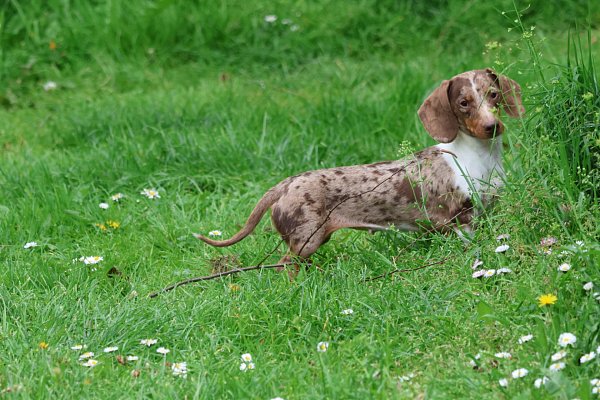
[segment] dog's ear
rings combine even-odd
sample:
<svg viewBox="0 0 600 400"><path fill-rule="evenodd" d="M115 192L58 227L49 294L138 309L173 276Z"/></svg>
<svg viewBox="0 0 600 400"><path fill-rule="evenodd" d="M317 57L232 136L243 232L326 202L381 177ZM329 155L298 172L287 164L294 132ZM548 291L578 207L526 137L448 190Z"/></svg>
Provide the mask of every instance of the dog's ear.
<svg viewBox="0 0 600 400"><path fill-rule="evenodd" d="M519 118L525 115L525 109L522 103L521 94L521 88L519 84L513 80L505 76L496 74L492 69L488 68L487 67L486 72L491 75L498 84L501 92L501 102L500 104L508 116L515 118Z"/></svg>
<svg viewBox="0 0 600 400"><path fill-rule="evenodd" d="M426 99L418 110L418 114L425 128L432 137L437 141L443 143L448 143L453 141L457 136L459 128L458 121L450 105L448 93L453 80L446 80Z"/></svg>

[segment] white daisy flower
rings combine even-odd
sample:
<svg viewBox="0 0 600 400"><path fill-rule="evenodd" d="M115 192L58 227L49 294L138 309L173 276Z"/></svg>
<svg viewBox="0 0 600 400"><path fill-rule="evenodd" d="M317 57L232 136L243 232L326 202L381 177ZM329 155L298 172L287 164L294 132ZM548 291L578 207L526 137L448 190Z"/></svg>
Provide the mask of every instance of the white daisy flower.
<svg viewBox="0 0 600 400"><path fill-rule="evenodd" d="M246 371L247 369L247 364L243 362L242 362L239 367L240 371Z"/></svg>
<svg viewBox="0 0 600 400"><path fill-rule="evenodd" d="M32 242L28 242L22 247L25 249L27 249L31 248L36 247L38 246L37 242L33 241Z"/></svg>
<svg viewBox="0 0 600 400"><path fill-rule="evenodd" d="M500 386L503 387L507 387L508 385L508 380L505 378L501 378L503 379L499 379L499 381L498 381Z"/></svg>
<svg viewBox="0 0 600 400"><path fill-rule="evenodd" d="M512 373L512 377L515 379L525 377L528 373L529 372L527 369L523 368L519 368L519 369L513 371Z"/></svg>
<svg viewBox="0 0 600 400"><path fill-rule="evenodd" d="M594 386L600 386L600 379L596 378L591 380L590 381L591 385Z"/></svg>
<svg viewBox="0 0 600 400"><path fill-rule="evenodd" d="M142 192L139 193L150 199L160 198L160 196L159 192L155 189L154 188L150 189L144 188Z"/></svg>
<svg viewBox="0 0 600 400"><path fill-rule="evenodd" d="M112 347L107 347L103 349L104 354L105 353L108 353L113 352L118 350L118 347L116 346L110 346Z"/></svg>
<svg viewBox="0 0 600 400"><path fill-rule="evenodd" d="M521 344L531 341L533 339L533 335L532 334L528 334L528 335L521 336L518 340L518 343Z"/></svg>
<svg viewBox="0 0 600 400"><path fill-rule="evenodd" d="M222 232L219 230L213 230L209 232L208 235L212 237L221 236L222 236Z"/></svg>
<svg viewBox="0 0 600 400"><path fill-rule="evenodd" d="M290 26L290 31L295 32L299 30L300 29L298 25L294 24Z"/></svg>
<svg viewBox="0 0 600 400"><path fill-rule="evenodd" d="M549 380L550 379L545 376L541 377L543 378L537 378L534 383L534 386L539 389L541 386L546 384Z"/></svg>
<svg viewBox="0 0 600 400"><path fill-rule="evenodd" d="M264 21L268 23L273 23L277 20L277 16L275 15L267 15L264 17Z"/></svg>
<svg viewBox="0 0 600 400"><path fill-rule="evenodd" d="M492 269L488 270L485 270L483 277L488 278L494 276L496 274L496 270Z"/></svg>
<svg viewBox="0 0 600 400"><path fill-rule="evenodd" d="M558 241L558 239L554 237L548 237L541 239L540 244L543 247L548 247L553 245L557 243Z"/></svg>
<svg viewBox="0 0 600 400"><path fill-rule="evenodd" d="M100 203L99 204L99 208L104 209L105 209L105 210L109 208L109 204L104 202Z"/></svg>
<svg viewBox="0 0 600 400"><path fill-rule="evenodd" d="M508 359L512 358L512 357L511 353L505 352L500 352L495 354L495 357L503 359Z"/></svg>
<svg viewBox="0 0 600 400"><path fill-rule="evenodd" d="M85 257L82 259L80 258L81 261L83 261L83 263L87 265L91 265L96 264L104 260L102 256L87 256L89 257Z"/></svg>
<svg viewBox="0 0 600 400"><path fill-rule="evenodd" d="M469 362L470 366L475 367L477 367L477 363L476 360L479 360L481 356L480 352L473 357L474 359L469 360Z"/></svg>
<svg viewBox="0 0 600 400"><path fill-rule="evenodd" d="M162 347L160 347L155 351L160 354L165 355L170 352L170 350L166 348Z"/></svg>
<svg viewBox="0 0 600 400"><path fill-rule="evenodd" d="M56 82L52 81L48 81L44 83L43 86L44 91L52 91L56 89L57 89L58 86Z"/></svg>
<svg viewBox="0 0 600 400"><path fill-rule="evenodd" d="M561 350L551 356L551 360L554 361L558 361L566 357L567 356L567 352L565 350Z"/></svg>
<svg viewBox="0 0 600 400"><path fill-rule="evenodd" d="M124 198L125 197L124 194L120 193L117 193L111 196L111 200L116 202Z"/></svg>
<svg viewBox="0 0 600 400"><path fill-rule="evenodd" d="M584 355L580 357L580 363L582 364L592 360L596 357L596 354L593 350L592 352L585 354Z"/></svg>
<svg viewBox="0 0 600 400"><path fill-rule="evenodd" d="M507 251L510 247L509 245L506 244L498 246L495 250L496 253L502 253Z"/></svg>
<svg viewBox="0 0 600 400"><path fill-rule="evenodd" d="M568 272L571 268L570 264L566 263L562 263L558 268L558 271L563 272Z"/></svg>
<svg viewBox="0 0 600 400"><path fill-rule="evenodd" d="M85 352L79 356L79 360L89 359L90 358L94 356L94 353L92 352Z"/></svg>
<svg viewBox="0 0 600 400"><path fill-rule="evenodd" d="M474 270L478 268L479 266L483 265L483 261L482 261L478 259L476 259L473 264L471 268Z"/></svg>
<svg viewBox="0 0 600 400"><path fill-rule="evenodd" d="M559 371L565 368L566 364L563 362L556 362L558 363L554 363L549 366L549 370L555 372Z"/></svg>
<svg viewBox="0 0 600 400"><path fill-rule="evenodd" d="M592 393L595 394L599 394L600 392L600 386L596 386L592 388Z"/></svg>
<svg viewBox="0 0 600 400"><path fill-rule="evenodd" d="M476 270L472 275L473 278L481 278L486 272L486 270Z"/></svg>
<svg viewBox="0 0 600 400"><path fill-rule="evenodd" d="M242 354L241 359L244 362L252 362L252 357L250 353L244 353L246 354Z"/></svg>
<svg viewBox="0 0 600 400"><path fill-rule="evenodd" d="M99 362L96 360L92 359L88 359L87 361L81 364L82 366L89 367L95 367Z"/></svg>
<svg viewBox="0 0 600 400"><path fill-rule="evenodd" d="M565 347L569 345L573 345L576 341L576 336L571 333L567 332L563 333L559 336L558 343L561 347Z"/></svg>
<svg viewBox="0 0 600 400"><path fill-rule="evenodd" d="M351 309L344 309L346 310L342 310L341 313L343 315L349 315L353 314L353 310Z"/></svg>
<svg viewBox="0 0 600 400"><path fill-rule="evenodd" d="M255 364L253 363L248 363L247 369L248 368L250 370L256 369L255 368Z"/></svg>
<svg viewBox="0 0 600 400"><path fill-rule="evenodd" d="M586 244L583 241L579 240L575 242L576 245L580 247L582 247Z"/></svg>
<svg viewBox="0 0 600 400"><path fill-rule="evenodd" d="M188 371L187 370L187 363L185 362L180 362L178 363L173 363L171 367L173 375L175 376L179 376L186 377Z"/></svg>
<svg viewBox="0 0 600 400"><path fill-rule="evenodd" d="M82 350L82 349L87 347L86 345L78 344L71 346L70 349L76 351Z"/></svg>
<svg viewBox="0 0 600 400"><path fill-rule="evenodd" d="M600 292L595 292L594 291L593 296L596 300L600 301Z"/></svg>
<svg viewBox="0 0 600 400"><path fill-rule="evenodd" d="M511 236L509 235L511 234L501 234L496 237L497 242L498 241L507 240L509 240Z"/></svg>
<svg viewBox="0 0 600 400"><path fill-rule="evenodd" d="M500 274L511 273L512 271L511 269L504 267L505 268L501 268L497 270L496 269L496 274Z"/></svg>
<svg viewBox="0 0 600 400"><path fill-rule="evenodd" d="M142 339L140 342L140 344L145 345L149 347L157 343L157 339Z"/></svg>
<svg viewBox="0 0 600 400"><path fill-rule="evenodd" d="M590 291L592 290L594 286L593 282L588 282L583 285L583 289L586 291Z"/></svg>
<svg viewBox="0 0 600 400"><path fill-rule="evenodd" d="M317 351L320 352L325 352L328 350L329 344L328 342L319 342L317 345Z"/></svg>
<svg viewBox="0 0 600 400"><path fill-rule="evenodd" d="M126 358L127 361L135 361L139 360L139 357L134 355L128 355Z"/></svg>
<svg viewBox="0 0 600 400"><path fill-rule="evenodd" d="M284 19L280 22L284 25L288 25L292 24L292 20L288 19Z"/></svg>

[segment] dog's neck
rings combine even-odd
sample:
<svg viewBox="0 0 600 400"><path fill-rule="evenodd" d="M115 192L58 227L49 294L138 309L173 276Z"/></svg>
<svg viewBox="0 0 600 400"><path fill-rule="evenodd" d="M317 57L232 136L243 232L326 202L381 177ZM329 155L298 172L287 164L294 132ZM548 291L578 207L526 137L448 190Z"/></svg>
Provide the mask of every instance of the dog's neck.
<svg viewBox="0 0 600 400"><path fill-rule="evenodd" d="M455 140L446 144L441 144L437 146L453 153L460 159L468 160L469 159L482 160L480 161L488 160L502 168L502 135L491 139L482 139L476 138L460 130L458 133Z"/></svg>

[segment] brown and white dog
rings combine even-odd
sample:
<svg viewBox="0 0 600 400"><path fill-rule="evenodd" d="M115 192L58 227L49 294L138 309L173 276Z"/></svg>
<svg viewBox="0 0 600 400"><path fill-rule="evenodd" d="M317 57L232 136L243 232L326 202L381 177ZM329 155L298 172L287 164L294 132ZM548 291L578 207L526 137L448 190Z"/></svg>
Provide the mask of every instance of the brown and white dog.
<svg viewBox="0 0 600 400"><path fill-rule="evenodd" d="M505 127L499 119L500 109L512 117L520 117L524 112L521 100L520 87L516 82L489 69L465 72L443 82L424 102L417 113L429 134L440 143L400 160L363 165L332 168L306 172L286 179L267 191L251 213L244 227L230 239L218 241L199 235L195 236L213 246L224 247L239 242L252 232L268 209L272 208L272 222L289 247L289 252L280 262L289 262L293 257L308 258L340 228L383 230L393 227L402 230L429 229L443 231L472 232L471 222L476 210L474 203L487 206L501 185L504 177L501 155L501 135Z"/></svg>

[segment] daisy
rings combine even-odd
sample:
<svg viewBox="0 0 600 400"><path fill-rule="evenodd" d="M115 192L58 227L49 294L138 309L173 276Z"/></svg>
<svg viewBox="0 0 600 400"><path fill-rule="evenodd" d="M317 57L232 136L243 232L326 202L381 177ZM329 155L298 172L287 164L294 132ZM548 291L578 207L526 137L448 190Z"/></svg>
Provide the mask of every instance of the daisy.
<svg viewBox="0 0 600 400"><path fill-rule="evenodd" d="M576 341L576 336L571 333L567 332L563 333L559 336L558 343L561 347L565 347L569 345L573 345Z"/></svg>
<svg viewBox="0 0 600 400"><path fill-rule="evenodd" d="M495 275L496 271L497 270L491 269L485 271L483 276L486 278L493 277L491 276Z"/></svg>
<svg viewBox="0 0 600 400"><path fill-rule="evenodd" d="M479 360L481 356L480 352L473 357L475 359L469 360L469 364L473 367L477 367L477 363L476 360Z"/></svg>
<svg viewBox="0 0 600 400"><path fill-rule="evenodd" d="M543 378L539 378L535 380L534 385L535 387L539 389L541 386L546 384L549 380L550 379L545 376L541 377Z"/></svg>
<svg viewBox="0 0 600 400"><path fill-rule="evenodd" d="M243 362L240 365L239 369L241 370L239 371L244 371L244 373L247 369L247 364Z"/></svg>
<svg viewBox="0 0 600 400"><path fill-rule="evenodd" d="M36 247L38 246L37 242L33 241L34 242L27 242L23 247L24 249L28 249L31 248Z"/></svg>
<svg viewBox="0 0 600 400"><path fill-rule="evenodd" d="M248 368L250 370L256 369L255 368L255 364L253 363L248 363L247 369Z"/></svg>
<svg viewBox="0 0 600 400"><path fill-rule="evenodd" d="M476 270L472 275L473 278L480 278L487 272L484 270Z"/></svg>
<svg viewBox="0 0 600 400"><path fill-rule="evenodd" d="M591 380L590 381L591 385L594 386L600 386L600 379L596 378Z"/></svg>
<svg viewBox="0 0 600 400"><path fill-rule="evenodd" d="M512 355L510 353L506 352L500 352L495 354L495 356L498 358L504 359L508 359L512 358Z"/></svg>
<svg viewBox="0 0 600 400"><path fill-rule="evenodd" d="M506 244L498 246L495 250L496 253L502 253L507 251L510 247L509 245Z"/></svg>
<svg viewBox="0 0 600 400"><path fill-rule="evenodd" d="M89 367L94 367L99 363L98 361L93 359L90 359L85 362L81 364L82 366Z"/></svg>
<svg viewBox="0 0 600 400"><path fill-rule="evenodd" d="M187 363L185 362L178 362L180 363L175 363L171 365L172 372L174 376L179 376L186 377L187 373Z"/></svg>
<svg viewBox="0 0 600 400"><path fill-rule="evenodd" d="M586 363L586 362L590 361L596 357L596 353L593 351L580 357L580 364Z"/></svg>
<svg viewBox="0 0 600 400"><path fill-rule="evenodd" d="M46 91L52 91L56 89L57 89L58 86L56 82L52 81L47 81L47 82L43 84L43 89Z"/></svg>
<svg viewBox="0 0 600 400"><path fill-rule="evenodd" d="M557 238L553 237L547 237L542 239L541 238L540 245L543 247L548 247L553 245L557 243Z"/></svg>
<svg viewBox="0 0 600 400"><path fill-rule="evenodd" d="M511 269L507 268L501 268L497 270L496 269L496 274L500 274L511 273L512 271Z"/></svg>
<svg viewBox="0 0 600 400"><path fill-rule="evenodd" d="M145 345L149 347L157 343L157 339L142 339L140 342L140 344Z"/></svg>
<svg viewBox="0 0 600 400"><path fill-rule="evenodd" d="M496 239L498 241L507 240L511 238L510 234L501 234L497 236Z"/></svg>
<svg viewBox="0 0 600 400"><path fill-rule="evenodd" d="M160 354L165 355L170 352L170 350L166 348L162 347L160 347L155 351Z"/></svg>
<svg viewBox="0 0 600 400"><path fill-rule="evenodd" d="M87 256L89 257L85 257L80 261L83 261L84 264L89 265L96 264L104 260L102 256Z"/></svg>
<svg viewBox="0 0 600 400"><path fill-rule="evenodd" d="M503 387L507 387L508 385L508 380L505 378L503 378L498 381L500 386Z"/></svg>
<svg viewBox="0 0 600 400"><path fill-rule="evenodd" d="M86 345L78 344L71 346L70 349L76 351L82 350L82 349L87 347Z"/></svg>
<svg viewBox="0 0 600 400"><path fill-rule="evenodd" d="M558 361L566 357L567 356L567 352L565 350L561 350L551 356L551 360L554 361Z"/></svg>
<svg viewBox="0 0 600 400"><path fill-rule="evenodd" d="M353 314L353 310L351 309L344 309L346 310L342 310L341 313L343 315L349 315Z"/></svg>
<svg viewBox="0 0 600 400"><path fill-rule="evenodd" d="M600 386L596 386L592 388L592 393L595 394L599 394L600 392Z"/></svg>
<svg viewBox="0 0 600 400"><path fill-rule="evenodd" d="M138 361L139 359L139 357L134 355L128 355L126 358L127 361Z"/></svg>
<svg viewBox="0 0 600 400"><path fill-rule="evenodd" d="M284 19L280 22L284 25L288 25L292 24L292 20L285 18L287 19Z"/></svg>
<svg viewBox="0 0 600 400"><path fill-rule="evenodd" d="M82 354L79 357L80 360L88 359L94 356L94 353L92 352L86 352Z"/></svg>
<svg viewBox="0 0 600 400"><path fill-rule="evenodd" d="M290 30L290 31L295 32L299 30L300 29L298 25L294 24L295 25L291 25Z"/></svg>
<svg viewBox="0 0 600 400"><path fill-rule="evenodd" d="M320 352L325 352L328 350L329 344L328 342L319 342L317 345L317 351Z"/></svg>
<svg viewBox="0 0 600 400"><path fill-rule="evenodd" d="M155 189L148 189L144 188L142 192L139 193L150 199L160 198L159 192Z"/></svg>
<svg viewBox="0 0 600 400"><path fill-rule="evenodd" d="M570 264L566 263L562 263L558 268L558 271L563 272L568 272L571 268Z"/></svg>
<svg viewBox="0 0 600 400"><path fill-rule="evenodd" d="M564 369L566 364L563 362L556 362L558 363L554 363L549 366L549 370L555 372L559 371L563 369Z"/></svg>
<svg viewBox="0 0 600 400"><path fill-rule="evenodd" d="M592 290L594 286L593 282L588 282L583 285L583 289L586 291L590 291Z"/></svg>
<svg viewBox="0 0 600 400"><path fill-rule="evenodd" d="M111 200L117 202L125 197L124 194L120 193L117 193L111 196Z"/></svg>
<svg viewBox="0 0 600 400"><path fill-rule="evenodd" d="M474 270L478 268L479 266L483 265L483 261L482 261L478 259L476 259L473 264L471 268Z"/></svg>
<svg viewBox="0 0 600 400"><path fill-rule="evenodd" d="M533 335L532 334L528 334L523 336L518 339L518 343L521 344L525 343L532 340L533 339Z"/></svg>
<svg viewBox="0 0 600 400"><path fill-rule="evenodd" d="M519 368L521 369L514 370L512 373L512 377L515 379L525 377L528 373L529 372L528 370L524 368Z"/></svg>
<svg viewBox="0 0 600 400"><path fill-rule="evenodd" d="M105 353L108 353L113 352L118 350L118 347L116 346L110 346L112 347L107 347L103 349L104 354Z"/></svg>
<svg viewBox="0 0 600 400"><path fill-rule="evenodd" d="M242 353L241 360L244 362L252 362L252 358L251 354L247 353L243 354Z"/></svg>
<svg viewBox="0 0 600 400"><path fill-rule="evenodd" d="M221 236L222 236L222 232L219 230L213 230L209 232L208 235L212 237Z"/></svg>
<svg viewBox="0 0 600 400"><path fill-rule="evenodd" d="M267 15L264 17L264 21L268 23L273 23L277 20L277 16L275 15Z"/></svg>
<svg viewBox="0 0 600 400"><path fill-rule="evenodd" d="M577 246L582 247L586 244L583 241L579 240L575 242Z"/></svg>
<svg viewBox="0 0 600 400"><path fill-rule="evenodd" d="M555 304L557 300L557 296L556 296L552 294L545 294L543 295L542 295L538 298L540 307L542 306L551 305Z"/></svg>

